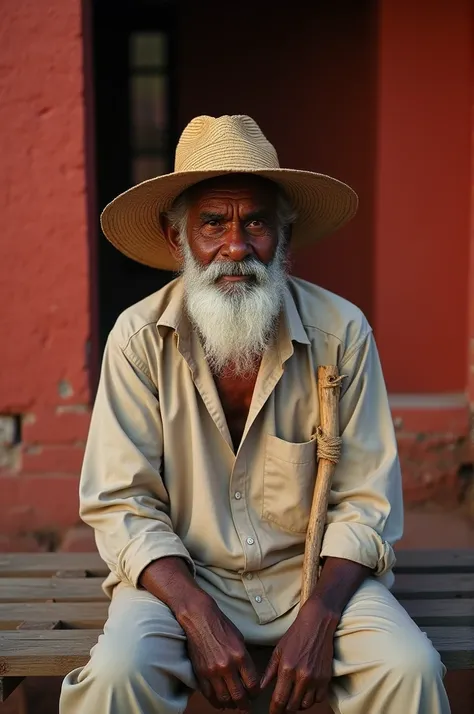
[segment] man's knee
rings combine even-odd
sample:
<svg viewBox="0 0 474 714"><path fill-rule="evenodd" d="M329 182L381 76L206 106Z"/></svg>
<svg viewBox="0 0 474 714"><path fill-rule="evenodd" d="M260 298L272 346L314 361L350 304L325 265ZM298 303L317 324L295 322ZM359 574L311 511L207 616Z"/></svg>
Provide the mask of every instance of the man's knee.
<svg viewBox="0 0 474 714"><path fill-rule="evenodd" d="M147 681L151 675L153 666L153 658L147 638L141 638L133 643L127 642L118 642L115 638L102 635L92 653L91 659L83 673L100 684L105 684L115 690L133 685L137 681Z"/></svg>
<svg viewBox="0 0 474 714"><path fill-rule="evenodd" d="M422 681L429 682L444 675L444 668L439 655L425 634L415 630L412 634L404 633L397 637L392 637L389 649L384 654L384 665L388 676L398 679L402 679L407 682Z"/></svg>

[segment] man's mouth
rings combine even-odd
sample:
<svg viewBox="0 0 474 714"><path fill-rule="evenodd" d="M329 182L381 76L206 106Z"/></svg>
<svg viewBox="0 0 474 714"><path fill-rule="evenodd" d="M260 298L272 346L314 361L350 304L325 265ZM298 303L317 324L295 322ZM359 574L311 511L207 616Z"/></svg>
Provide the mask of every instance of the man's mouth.
<svg viewBox="0 0 474 714"><path fill-rule="evenodd" d="M253 280L253 276L247 275L224 275L224 276L219 277L218 282L241 282L245 281L247 282Z"/></svg>

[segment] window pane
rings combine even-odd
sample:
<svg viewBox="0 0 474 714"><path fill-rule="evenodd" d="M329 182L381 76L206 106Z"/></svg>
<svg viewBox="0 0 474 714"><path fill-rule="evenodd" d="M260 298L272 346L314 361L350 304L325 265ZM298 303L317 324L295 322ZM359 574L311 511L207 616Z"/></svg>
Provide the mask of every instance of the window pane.
<svg viewBox="0 0 474 714"><path fill-rule="evenodd" d="M166 36L162 33L141 33L133 33L130 37L130 64L133 69L142 68L158 68L166 66L167 62L167 49Z"/></svg>
<svg viewBox="0 0 474 714"><path fill-rule="evenodd" d="M166 159L164 157L154 156L140 156L134 158L132 167L133 181L135 184L145 180L151 178L168 173L168 167Z"/></svg>
<svg viewBox="0 0 474 714"><path fill-rule="evenodd" d="M148 150L155 150L166 151L167 141L166 131L167 127L167 112L166 79L161 76L131 76L131 94L132 142L134 149L139 151Z"/></svg>

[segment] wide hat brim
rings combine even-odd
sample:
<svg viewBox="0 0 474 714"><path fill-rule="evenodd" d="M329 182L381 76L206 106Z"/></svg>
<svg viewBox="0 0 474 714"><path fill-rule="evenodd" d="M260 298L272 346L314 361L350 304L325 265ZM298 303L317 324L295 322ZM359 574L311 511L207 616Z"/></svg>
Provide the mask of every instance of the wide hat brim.
<svg viewBox="0 0 474 714"><path fill-rule="evenodd" d="M114 246L131 259L154 268L176 271L179 267L169 251L158 217L170 209L175 199L186 189L206 179L238 173L246 173L259 176L273 181L283 189L297 214L297 220L293 226L291 244L293 250L317 241L339 229L356 214L358 203L357 194L346 184L326 175L308 171L277 168L260 170L256 169L243 171L219 170L186 171L171 173L147 180L122 193L107 205L101 214L101 226L106 237Z"/></svg>

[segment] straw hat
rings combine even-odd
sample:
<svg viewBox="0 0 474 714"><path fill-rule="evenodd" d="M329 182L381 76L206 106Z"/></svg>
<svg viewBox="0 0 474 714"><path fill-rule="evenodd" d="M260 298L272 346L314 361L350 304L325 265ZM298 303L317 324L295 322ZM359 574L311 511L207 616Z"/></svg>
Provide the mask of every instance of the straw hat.
<svg viewBox="0 0 474 714"><path fill-rule="evenodd" d="M249 173L272 180L283 188L298 216L292 232L292 248L317 240L341 227L356 213L358 201L356 193L347 185L326 175L307 171L280 168L277 153L254 120L245 114L219 117L200 116L192 120L183 131L176 150L175 172L144 181L121 194L106 206L101 216L102 229L109 241L130 258L155 268L174 270L178 267L168 250L158 216L169 210L174 200L187 188L203 180L231 173Z"/></svg>

